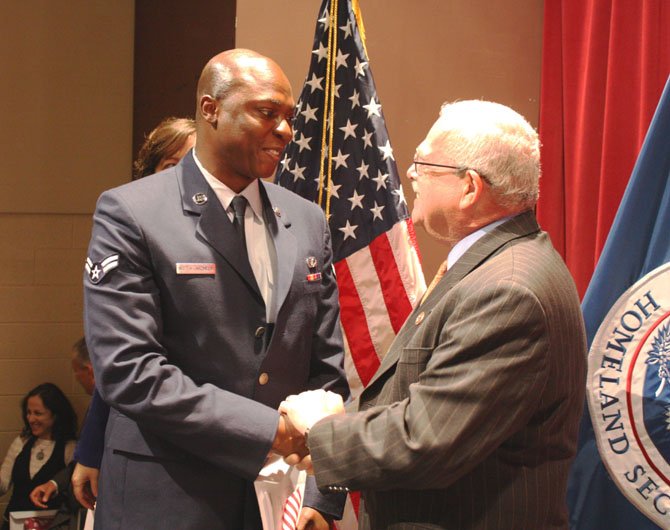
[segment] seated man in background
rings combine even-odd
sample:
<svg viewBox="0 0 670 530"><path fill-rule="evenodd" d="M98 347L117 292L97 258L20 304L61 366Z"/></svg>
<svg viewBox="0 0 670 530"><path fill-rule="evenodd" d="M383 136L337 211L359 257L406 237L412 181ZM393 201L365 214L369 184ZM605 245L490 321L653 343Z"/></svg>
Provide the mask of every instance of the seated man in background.
<svg viewBox="0 0 670 530"><path fill-rule="evenodd" d="M80 337L74 344L72 348L72 356L71 365L74 377L88 396L92 396L95 386L95 381L93 369L84 337Z"/></svg>

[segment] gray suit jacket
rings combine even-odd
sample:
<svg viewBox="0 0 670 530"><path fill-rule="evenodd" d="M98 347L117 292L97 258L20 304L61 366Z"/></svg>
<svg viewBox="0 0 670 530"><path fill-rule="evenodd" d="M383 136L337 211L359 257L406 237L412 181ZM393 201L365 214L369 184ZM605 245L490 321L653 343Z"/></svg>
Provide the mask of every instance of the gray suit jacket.
<svg viewBox="0 0 670 530"><path fill-rule="evenodd" d="M100 395L112 406L107 427L96 528L108 529L209 528L236 530L256 527L258 514L252 484L270 449L278 422L277 406L284 397L305 389L326 388L346 395L347 389L342 367L342 348L336 285L332 273L330 235L323 213L317 206L278 186L260 182L265 218L277 252L276 292L278 312L274 330L266 323L265 306L244 251L226 213L189 153L177 167L103 193L98 201L89 251L90 269L107 264L107 273L85 276L85 329ZM178 274L177 263L208 264L216 269L208 274ZM308 492L305 503L332 513L334 506ZM320 282L306 279L311 272L322 272ZM316 268L308 268L307 257L316 257Z"/></svg>
<svg viewBox="0 0 670 530"><path fill-rule="evenodd" d="M358 412L317 422L308 435L318 486L327 489L347 488L363 490L365 510L361 528L388 529L524 529L567 528L565 496L568 469L575 452L578 422L583 404L586 347L582 317L574 283L546 233L541 232L531 211L505 222L474 244L450 269L424 303L412 313L394 341L377 372L354 406Z"/></svg>

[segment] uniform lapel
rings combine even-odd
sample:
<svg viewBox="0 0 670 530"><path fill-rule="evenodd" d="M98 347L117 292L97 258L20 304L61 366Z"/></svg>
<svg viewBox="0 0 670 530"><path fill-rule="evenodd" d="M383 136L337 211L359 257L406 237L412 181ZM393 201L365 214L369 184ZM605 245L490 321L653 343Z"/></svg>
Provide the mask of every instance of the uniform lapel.
<svg viewBox="0 0 670 530"><path fill-rule="evenodd" d="M484 236L469 248L457 262L451 267L429 295L425 302L414 309L405 322L382 361L379 368L368 384L368 389L385 372L397 363L401 351L417 327L416 321L418 316L422 322L441 299L446 295L448 291L468 274L497 252L506 244L511 241L539 231L539 227L532 211L527 211L507 221ZM420 318L422 312L424 316Z"/></svg>
<svg viewBox="0 0 670 530"><path fill-rule="evenodd" d="M180 164L181 172L178 173L182 195L182 204L185 211L199 215L200 217L196 230L199 235L227 261L240 275L245 282L260 296L260 291L248 260L246 251L242 248L242 243L236 233L232 224L215 193L208 184L195 163L191 151L184 158Z"/></svg>
<svg viewBox="0 0 670 530"><path fill-rule="evenodd" d="M295 263L297 255L297 243L295 237L288 229L291 224L289 212L282 210L278 205L277 195L272 186L268 186L263 182L259 182L259 188L263 205L265 222L274 243L277 259L277 271L275 291L276 297L275 302L278 313L285 300L292 282L295 270Z"/></svg>

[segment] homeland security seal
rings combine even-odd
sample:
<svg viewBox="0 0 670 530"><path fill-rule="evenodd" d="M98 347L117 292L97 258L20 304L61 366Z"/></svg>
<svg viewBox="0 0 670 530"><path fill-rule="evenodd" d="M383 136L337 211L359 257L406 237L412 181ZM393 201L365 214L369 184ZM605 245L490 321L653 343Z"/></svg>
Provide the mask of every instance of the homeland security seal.
<svg viewBox="0 0 670 530"><path fill-rule="evenodd" d="M626 497L651 520L662 528L670 528L670 262L649 273L627 290L608 312L593 341L588 360L587 392L589 409L600 454L612 478Z"/></svg>

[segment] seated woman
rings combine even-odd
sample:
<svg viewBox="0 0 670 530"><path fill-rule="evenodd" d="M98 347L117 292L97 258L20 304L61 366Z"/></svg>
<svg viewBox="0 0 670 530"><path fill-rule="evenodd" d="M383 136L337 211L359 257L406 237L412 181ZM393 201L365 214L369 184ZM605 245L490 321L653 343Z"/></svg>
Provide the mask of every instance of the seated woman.
<svg viewBox="0 0 670 530"><path fill-rule="evenodd" d="M24 426L22 433L12 442L0 469L0 494L4 494L13 486L12 494L3 518L2 530L9 529L9 513L14 511L35 510L35 506L31 502L29 496L34 487L50 479L72 460L75 444L77 424L76 415L68 399L58 387L51 383L44 383L31 390L23 399L21 404ZM52 499L47 508L54 508L58 499Z"/></svg>

